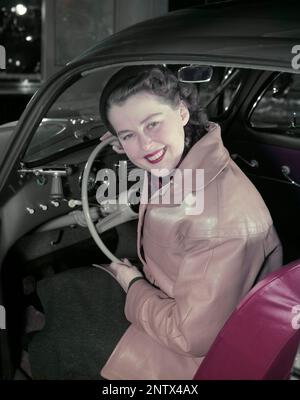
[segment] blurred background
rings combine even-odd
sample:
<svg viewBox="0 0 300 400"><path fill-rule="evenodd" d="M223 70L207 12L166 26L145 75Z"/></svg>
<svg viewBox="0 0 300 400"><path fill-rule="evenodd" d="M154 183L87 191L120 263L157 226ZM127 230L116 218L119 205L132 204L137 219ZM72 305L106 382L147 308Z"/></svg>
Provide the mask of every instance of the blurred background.
<svg viewBox="0 0 300 400"><path fill-rule="evenodd" d="M33 94L47 78L85 50L106 37L128 26L143 20L161 15L174 10L204 4L221 2L216 0L0 0L0 44L6 48L6 70L0 70L0 124L16 120L19 118Z"/></svg>

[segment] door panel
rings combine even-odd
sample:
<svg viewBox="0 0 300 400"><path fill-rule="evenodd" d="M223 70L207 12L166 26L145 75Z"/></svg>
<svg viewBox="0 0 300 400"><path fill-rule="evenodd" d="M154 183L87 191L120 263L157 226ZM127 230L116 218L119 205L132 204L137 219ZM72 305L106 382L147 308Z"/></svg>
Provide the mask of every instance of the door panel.
<svg viewBox="0 0 300 400"><path fill-rule="evenodd" d="M265 73L260 78L248 97L244 102L230 127L226 130L224 140L226 146L229 150L232 157L255 185L264 199L271 213L276 228L283 244L285 263L300 257L300 237L299 233L300 225L300 130L298 124L298 116L300 108L300 75L284 74L284 80L280 74ZM277 84L283 81L284 85L276 91ZM255 124L252 123L256 112ZM273 90L277 96L272 97Z"/></svg>

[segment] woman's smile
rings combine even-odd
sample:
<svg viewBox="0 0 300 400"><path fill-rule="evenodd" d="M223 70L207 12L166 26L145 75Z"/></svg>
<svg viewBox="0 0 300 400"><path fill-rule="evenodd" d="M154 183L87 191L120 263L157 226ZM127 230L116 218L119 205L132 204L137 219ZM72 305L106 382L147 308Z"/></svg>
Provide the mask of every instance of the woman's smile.
<svg viewBox="0 0 300 400"><path fill-rule="evenodd" d="M111 123L118 135L121 144L129 159L137 166L159 176L164 175L166 170L171 171L178 165L184 150L184 140L185 136L184 127L189 119L189 111L183 102L176 106L172 106L159 96L146 92L140 92L126 99L122 104L113 104L109 112L108 116ZM153 165L157 166L153 170Z"/></svg>
<svg viewBox="0 0 300 400"><path fill-rule="evenodd" d="M166 145L165 147L161 149L151 153L145 156L146 160L152 164L155 164L161 161L163 158L166 152Z"/></svg>

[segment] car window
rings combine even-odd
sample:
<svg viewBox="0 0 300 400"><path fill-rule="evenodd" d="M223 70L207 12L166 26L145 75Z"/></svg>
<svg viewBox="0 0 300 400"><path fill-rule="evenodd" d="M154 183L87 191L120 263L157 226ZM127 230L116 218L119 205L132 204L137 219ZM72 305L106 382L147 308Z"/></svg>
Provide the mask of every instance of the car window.
<svg viewBox="0 0 300 400"><path fill-rule="evenodd" d="M111 75L112 71L106 72L102 70L96 70L87 74L64 91L57 99L42 120L36 131L23 159L24 163L37 162L46 158L57 155L65 150L81 144L82 142L99 138L106 130L99 117L99 100L101 92L105 83L108 78L105 74ZM229 78L235 69L222 67L214 67L212 79L209 82L197 83L200 97L200 104L204 107L214 96L216 97L207 108L208 117L213 120L222 115L228 111L235 97L240 86L241 79L239 75L229 83L223 91L215 96L217 89ZM175 72L181 66L173 65L169 67Z"/></svg>
<svg viewBox="0 0 300 400"><path fill-rule="evenodd" d="M99 70L84 76L64 91L53 104L39 125L23 159L26 162L35 162L59 153L69 148L79 145L84 141L96 139L102 135L105 129L100 120L99 111L99 99L105 80L103 70Z"/></svg>
<svg viewBox="0 0 300 400"><path fill-rule="evenodd" d="M253 109L249 120L251 127L261 129L275 133L285 135L300 137L300 74L281 73L276 77L262 94L258 98Z"/></svg>
<svg viewBox="0 0 300 400"><path fill-rule="evenodd" d="M213 120L225 116L229 110L241 86L241 75L237 74L228 84L224 89L208 106L206 110L208 115L209 119ZM200 104L206 105L214 95L219 87L223 84L228 81L231 76L236 70L235 68L218 67L214 67L213 71L213 75L211 81L206 83L201 83L200 90Z"/></svg>

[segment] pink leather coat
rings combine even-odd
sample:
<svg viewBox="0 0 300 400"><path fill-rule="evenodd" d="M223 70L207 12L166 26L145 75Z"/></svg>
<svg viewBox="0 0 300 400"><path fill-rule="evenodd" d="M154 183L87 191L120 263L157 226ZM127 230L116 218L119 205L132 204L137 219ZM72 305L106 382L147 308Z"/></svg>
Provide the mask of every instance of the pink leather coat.
<svg viewBox="0 0 300 400"><path fill-rule="evenodd" d="M281 245L275 230L268 210L260 195L252 184L230 157L222 142L220 128L217 124L211 123L209 132L193 146L180 165L178 169L204 169L204 186L192 187L192 196L204 196L204 207L202 212L197 215L191 215L186 212L191 203L173 204L140 204L138 234L138 253L144 267L144 274L148 280L137 280L130 288L126 296L125 314L131 324L122 337L101 372L103 378L128 380L141 379L151 380L172 379L192 379L195 373L216 336L233 310L253 285L255 281L281 266L282 260ZM179 190L177 182L165 185L160 191L166 196ZM140 253L143 244L144 256Z"/></svg>

